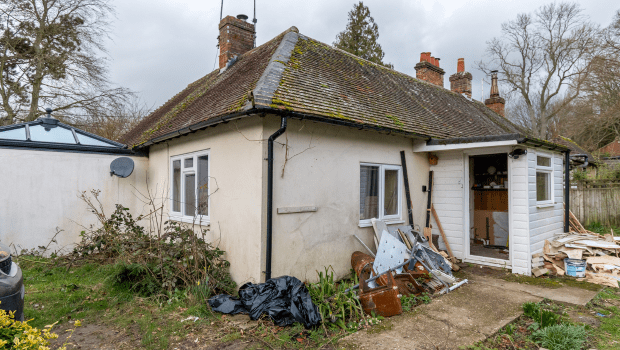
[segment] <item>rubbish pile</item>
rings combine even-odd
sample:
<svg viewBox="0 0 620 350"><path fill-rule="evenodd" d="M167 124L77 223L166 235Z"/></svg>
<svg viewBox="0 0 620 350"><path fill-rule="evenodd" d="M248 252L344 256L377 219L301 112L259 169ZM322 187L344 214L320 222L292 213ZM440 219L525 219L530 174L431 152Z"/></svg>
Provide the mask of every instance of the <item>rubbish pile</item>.
<svg viewBox="0 0 620 350"><path fill-rule="evenodd" d="M440 252L421 234L413 230L410 226L388 227L382 220L372 219L377 244L378 248L376 254L361 241L360 237L355 236L364 246L369 254L354 252L351 258L352 266L360 281L360 289L359 296L362 307L367 314L375 314L385 317L396 315L402 313L400 296L407 295L420 295L424 293L446 293L464 284L467 280L459 281L452 274L453 269L459 269L454 260L449 260L447 254Z"/></svg>
<svg viewBox="0 0 620 350"><path fill-rule="evenodd" d="M607 234L603 236L585 229L570 212L570 224L573 232L557 236L552 240L545 240L543 252L532 256L532 273L537 277L550 272L561 276L566 275L577 277L588 282L618 288L620 280L620 259L618 255L620 251L620 237L616 237L611 234Z"/></svg>

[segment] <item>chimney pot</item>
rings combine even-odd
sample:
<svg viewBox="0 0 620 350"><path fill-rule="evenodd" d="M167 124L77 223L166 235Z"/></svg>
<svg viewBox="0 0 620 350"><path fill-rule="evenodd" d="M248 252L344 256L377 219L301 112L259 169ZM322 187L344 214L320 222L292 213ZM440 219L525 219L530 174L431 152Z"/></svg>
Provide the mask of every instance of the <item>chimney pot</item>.
<svg viewBox="0 0 620 350"><path fill-rule="evenodd" d="M423 80L435 85L443 87L443 77L445 73L439 66L439 58L432 57L430 52L422 52L420 58L420 62L415 66L416 72L416 78Z"/></svg>
<svg viewBox="0 0 620 350"><path fill-rule="evenodd" d="M219 65L220 69L225 68L229 60L236 56L241 55L250 50L254 47L255 25L245 21L249 16L239 14L236 18L232 16L227 16L220 21L219 26L220 33L219 38L219 46L220 50L219 61Z"/></svg>
<svg viewBox="0 0 620 350"><path fill-rule="evenodd" d="M459 58L457 62L457 71L458 73L463 72L465 71L465 67L464 58Z"/></svg>
<svg viewBox="0 0 620 350"><path fill-rule="evenodd" d="M497 70L491 71L492 79L492 83L490 95L489 99L485 100L485 105L489 108L504 117L505 101L499 94L498 83Z"/></svg>

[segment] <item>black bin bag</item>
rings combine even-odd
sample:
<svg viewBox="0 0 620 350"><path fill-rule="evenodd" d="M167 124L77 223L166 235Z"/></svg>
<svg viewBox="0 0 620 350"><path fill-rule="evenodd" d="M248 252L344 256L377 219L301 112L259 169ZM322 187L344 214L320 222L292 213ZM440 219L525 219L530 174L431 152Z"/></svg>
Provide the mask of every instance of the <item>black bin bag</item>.
<svg viewBox="0 0 620 350"><path fill-rule="evenodd" d="M217 295L208 300L209 305L215 311L227 314L248 314L252 320L256 320L264 313L270 316L278 326L287 326L297 322L301 323L308 329L320 324L321 318L318 308L312 301L309 292L303 283L295 277L286 276L271 279L261 284L247 283L240 287L238 298L227 295Z"/></svg>

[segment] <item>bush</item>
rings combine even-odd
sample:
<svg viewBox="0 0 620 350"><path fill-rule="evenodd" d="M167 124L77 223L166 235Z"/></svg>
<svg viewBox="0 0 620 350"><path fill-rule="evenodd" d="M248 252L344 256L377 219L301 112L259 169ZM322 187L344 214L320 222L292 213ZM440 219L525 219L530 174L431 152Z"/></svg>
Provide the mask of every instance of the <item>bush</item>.
<svg viewBox="0 0 620 350"><path fill-rule="evenodd" d="M55 339L59 336L50 332L53 325L47 326L42 330L37 329L30 326L27 321L25 322L16 321L14 318L14 312L7 312L4 310L0 309L0 349L23 350L35 350L46 349L49 344L49 339Z"/></svg>
<svg viewBox="0 0 620 350"><path fill-rule="evenodd" d="M202 231L201 238L191 227L170 221L158 221L159 225L151 225L153 229L149 230L137 223L146 218L141 216L134 218L124 206L116 204L116 209L110 217L106 216L98 199L99 191L91 191L94 200L85 193L81 197L100 221L101 227L81 232L82 239L71 254L62 258L73 262L82 260L103 262L116 261L112 284L116 287L133 291L144 296L161 295L169 295L176 290L191 287L201 286L201 297L207 298L212 295L221 293L232 294L236 293L236 285L228 272L230 263L222 257L225 252L205 241L206 232ZM163 216L161 206L155 213Z"/></svg>
<svg viewBox="0 0 620 350"><path fill-rule="evenodd" d="M584 327L575 325L565 324L556 324L537 331L531 336L539 342L542 347L551 350L576 350L581 349L586 340L586 332Z"/></svg>

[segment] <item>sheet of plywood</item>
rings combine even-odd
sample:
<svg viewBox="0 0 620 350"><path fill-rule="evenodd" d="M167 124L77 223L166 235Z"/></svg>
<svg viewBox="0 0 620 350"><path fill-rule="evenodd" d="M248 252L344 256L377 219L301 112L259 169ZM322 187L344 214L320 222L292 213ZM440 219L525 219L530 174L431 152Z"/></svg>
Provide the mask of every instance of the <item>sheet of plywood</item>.
<svg viewBox="0 0 620 350"><path fill-rule="evenodd" d="M569 258L573 259L577 259L581 260L583 251L582 249L572 248L563 248L559 249L560 252L564 252L568 257Z"/></svg>
<svg viewBox="0 0 620 350"><path fill-rule="evenodd" d="M616 265L620 266L620 258L611 256L598 256L594 257L590 257L585 260L589 264L599 264Z"/></svg>
<svg viewBox="0 0 620 350"><path fill-rule="evenodd" d="M596 248L609 249L620 249L620 246L616 245L616 244L604 241L599 241L589 240L584 240L573 241L572 244L587 246Z"/></svg>
<svg viewBox="0 0 620 350"><path fill-rule="evenodd" d="M610 287L619 288L618 284L618 280L611 275L598 273L596 274L590 273L586 273L586 277L585 280L591 283L608 286Z"/></svg>

